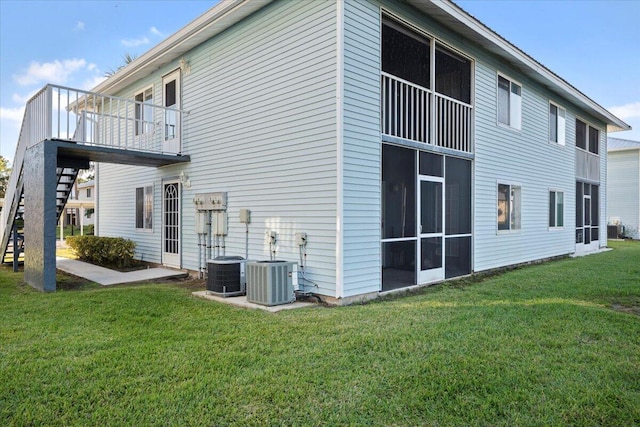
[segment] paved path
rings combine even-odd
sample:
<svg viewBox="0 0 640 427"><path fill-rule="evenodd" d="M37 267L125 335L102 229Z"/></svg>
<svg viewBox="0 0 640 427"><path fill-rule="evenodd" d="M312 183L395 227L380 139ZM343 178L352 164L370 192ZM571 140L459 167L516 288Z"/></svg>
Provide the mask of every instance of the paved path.
<svg viewBox="0 0 640 427"><path fill-rule="evenodd" d="M56 257L56 267L61 270L70 274L87 279L93 282L103 285L110 285L162 279L176 277L186 277L187 273L183 271L164 268L151 268L127 272L121 272L112 270L84 262L66 258Z"/></svg>

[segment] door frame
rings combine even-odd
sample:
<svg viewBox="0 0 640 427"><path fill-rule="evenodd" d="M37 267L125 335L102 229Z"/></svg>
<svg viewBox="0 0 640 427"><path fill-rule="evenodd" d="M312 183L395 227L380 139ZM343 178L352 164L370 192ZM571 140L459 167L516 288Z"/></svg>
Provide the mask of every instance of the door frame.
<svg viewBox="0 0 640 427"><path fill-rule="evenodd" d="M445 241L445 181L444 177L427 176L417 174L417 198L416 209L417 207L416 217L418 222L416 256L417 254L416 271L417 285L445 280L445 253L444 249ZM422 182L439 183L441 193L440 220L441 224L440 232L432 233L423 233L422 218ZM440 267L422 270L422 240L427 238L440 238L440 248L441 262Z"/></svg>
<svg viewBox="0 0 640 427"><path fill-rule="evenodd" d="M181 93L181 72L179 68L162 77L162 106L167 108L167 92L166 87L168 83L175 80L175 103L170 107L172 110L164 110L162 124L163 122L161 139L162 147L162 152L177 153L181 152L181 142L182 116L181 112L175 112L174 110L181 110L182 106ZM167 138L167 117L171 115L175 115L175 138Z"/></svg>
<svg viewBox="0 0 640 427"><path fill-rule="evenodd" d="M179 179L168 179L162 181L162 196L161 219L162 234L161 243L161 254L162 264L169 267L177 268L181 268L181 200L181 185ZM167 209L166 187L169 185L175 185L177 190L177 209L175 213L177 216L177 230L176 228L177 236L176 246L177 253L169 252L165 250L166 246L167 232L167 217L166 213Z"/></svg>

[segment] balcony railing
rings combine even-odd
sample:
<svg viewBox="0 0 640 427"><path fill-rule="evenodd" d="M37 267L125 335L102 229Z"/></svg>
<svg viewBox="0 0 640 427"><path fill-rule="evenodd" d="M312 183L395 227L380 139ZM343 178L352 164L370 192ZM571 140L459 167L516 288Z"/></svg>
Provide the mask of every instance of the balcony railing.
<svg viewBox="0 0 640 427"><path fill-rule="evenodd" d="M381 107L382 133L386 135L455 150L469 153L473 152L472 135L473 111L472 106L389 74L381 72L381 93L382 103Z"/></svg>
<svg viewBox="0 0 640 427"><path fill-rule="evenodd" d="M27 104L28 115L25 115L25 120L27 147L46 139L55 139L72 141L81 144L156 153L180 154L166 149L164 142L168 139L179 138L179 131L184 129L185 112L177 109L116 97L60 86L48 85L35 95Z"/></svg>

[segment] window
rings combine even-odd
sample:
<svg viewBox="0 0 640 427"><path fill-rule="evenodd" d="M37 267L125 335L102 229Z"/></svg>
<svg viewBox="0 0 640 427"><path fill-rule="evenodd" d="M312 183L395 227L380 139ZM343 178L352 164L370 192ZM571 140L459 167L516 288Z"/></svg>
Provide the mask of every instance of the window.
<svg viewBox="0 0 640 427"><path fill-rule="evenodd" d="M91 188L87 188L86 191L86 196L87 198L91 198Z"/></svg>
<svg viewBox="0 0 640 427"><path fill-rule="evenodd" d="M565 124L566 110L552 103L549 103L549 141L556 143L560 145L565 145Z"/></svg>
<svg viewBox="0 0 640 427"><path fill-rule="evenodd" d="M150 230L152 229L153 207L153 186L137 187L136 190L136 229L145 229Z"/></svg>
<svg viewBox="0 0 640 427"><path fill-rule="evenodd" d="M153 122L153 109L152 105L153 101L153 88L149 88L144 91L136 94L135 97L136 104L135 105L135 135L149 134L152 130Z"/></svg>
<svg viewBox="0 0 640 427"><path fill-rule="evenodd" d="M498 122L518 130L521 129L521 96L522 89L520 85L498 74Z"/></svg>
<svg viewBox="0 0 640 427"><path fill-rule="evenodd" d="M599 154L599 130L592 126L588 125L580 119L576 119L576 147L580 148L594 154Z"/></svg>
<svg viewBox="0 0 640 427"><path fill-rule="evenodd" d="M521 228L521 187L516 185L498 184L497 211L497 222L499 231L518 230Z"/></svg>
<svg viewBox="0 0 640 427"><path fill-rule="evenodd" d="M393 75L426 88L430 88L430 41L425 37L409 29L390 20L385 19L382 28L382 71Z"/></svg>
<svg viewBox="0 0 640 427"><path fill-rule="evenodd" d="M593 153L594 154L598 154L599 152L599 131L591 126L589 126L589 152Z"/></svg>
<svg viewBox="0 0 640 427"><path fill-rule="evenodd" d="M435 70L436 74L435 83L437 92L465 103L471 104L471 61L438 44L436 47L435 60Z"/></svg>
<svg viewBox="0 0 640 427"><path fill-rule="evenodd" d="M555 228L559 228L564 226L564 193L561 191L549 191L549 227Z"/></svg>

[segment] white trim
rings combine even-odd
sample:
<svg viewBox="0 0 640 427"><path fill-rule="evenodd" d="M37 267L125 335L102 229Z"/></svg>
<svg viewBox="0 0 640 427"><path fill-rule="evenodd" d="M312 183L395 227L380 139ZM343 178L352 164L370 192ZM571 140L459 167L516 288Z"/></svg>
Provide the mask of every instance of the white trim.
<svg viewBox="0 0 640 427"><path fill-rule="evenodd" d="M154 216L155 212L155 187L153 183L140 186L136 186L134 189L135 192L134 197L134 231L141 233L153 233L156 221ZM145 227L145 205L145 197L147 193L147 188L151 188L151 194L150 192L152 198L151 203L151 228ZM137 227L137 190L142 187L142 227Z"/></svg>
<svg viewBox="0 0 640 427"><path fill-rule="evenodd" d="M161 248L161 263L169 267L182 268L182 224L183 220L182 216L182 186L179 179L175 178L169 178L161 180L161 201L160 216L161 238L160 242ZM177 192L178 206L177 211L178 217L177 232L178 230L177 243L177 254L166 253L164 249L165 241L165 186L170 184L177 184Z"/></svg>
<svg viewBox="0 0 640 427"><path fill-rule="evenodd" d="M586 142L585 149L580 148L575 144L575 140L572 142L575 148L582 151L596 156L600 156L602 151L601 143L600 138L600 134L605 136L605 149L604 151L607 152L606 146L607 144L606 130L604 130L599 126L595 124L591 121L583 119L583 116L575 115L574 126L574 136L578 134L575 129L576 125L575 121L579 120L586 124ZM599 132L598 153L594 153L589 150L589 126L595 129Z"/></svg>
<svg viewBox="0 0 640 427"><path fill-rule="evenodd" d="M337 186L336 193L337 200L336 211L336 297L337 299L344 297L344 229L344 187L343 155L344 151L344 124L343 120L344 110L344 4L343 0L337 0L336 5L336 113L336 153L337 157L336 162L337 173L336 182Z"/></svg>
<svg viewBox="0 0 640 427"><path fill-rule="evenodd" d="M563 212L562 221L563 225L561 226L556 225L552 226L548 223L550 218L547 218L547 227L548 231L564 230L565 226L566 212L565 206L566 208L566 202L565 191L557 188L549 187L547 193L548 200L547 213L547 217L549 217L550 210L551 206L550 193L552 192L556 193L555 199L555 203L554 214L555 212L554 220L557 224L557 205L558 207L557 198L557 194L562 192L563 198Z"/></svg>
<svg viewBox="0 0 640 427"><path fill-rule="evenodd" d="M549 99L549 105L547 113L548 142L553 145L566 146L566 127L567 119L566 121L567 113L566 108L555 102ZM556 141L551 140L550 135L551 131L550 124L550 106L556 106L557 111L556 115L557 137L558 140ZM564 113L561 123L560 117L561 119L560 113L561 109Z"/></svg>
<svg viewBox="0 0 640 427"><path fill-rule="evenodd" d="M495 223L496 229L496 235L513 234L520 233L523 228L522 201L523 188L521 184L507 180L503 180L497 179L495 183L495 207L496 219ZM511 228L511 221L509 217L508 221L509 225L509 229L503 230L499 229L498 216L497 207L498 209L498 203L499 185L505 185L509 186L509 198L511 194L512 187L518 187L520 190L519 198L520 224L520 228ZM510 213L511 216L511 210Z"/></svg>
<svg viewBox="0 0 640 427"><path fill-rule="evenodd" d="M518 132L522 132L523 118L523 105L522 100L524 92L524 86L518 81L499 71L496 71L495 87L496 91L496 122L498 126ZM499 114L499 78L501 77L509 82L509 108L508 112L509 116L509 124L500 121ZM512 86L514 84L520 87L519 104L519 116L518 121L519 127L514 126L512 107Z"/></svg>
<svg viewBox="0 0 640 427"><path fill-rule="evenodd" d="M451 1L433 0L408 0L408 3L420 10L434 17L452 30L461 34L468 39L473 40L485 49L497 55L506 61L522 68L538 83L558 92L561 96L565 96L579 107L599 115L601 120L610 123L609 132L627 130L631 128L628 124L618 118L540 63L469 14ZM443 19L448 22L444 24Z"/></svg>

